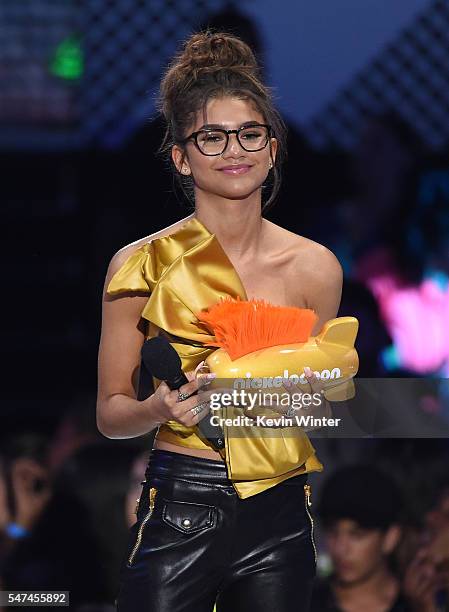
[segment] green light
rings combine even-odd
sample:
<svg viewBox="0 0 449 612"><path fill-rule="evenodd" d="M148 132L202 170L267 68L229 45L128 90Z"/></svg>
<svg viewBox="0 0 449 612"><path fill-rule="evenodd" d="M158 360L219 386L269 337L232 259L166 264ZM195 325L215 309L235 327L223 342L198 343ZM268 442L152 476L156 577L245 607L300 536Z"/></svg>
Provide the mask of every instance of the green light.
<svg viewBox="0 0 449 612"><path fill-rule="evenodd" d="M83 75L84 66L83 57L80 40L77 36L72 35L60 43L56 49L49 68L51 73L56 76L64 79L73 80L79 79Z"/></svg>

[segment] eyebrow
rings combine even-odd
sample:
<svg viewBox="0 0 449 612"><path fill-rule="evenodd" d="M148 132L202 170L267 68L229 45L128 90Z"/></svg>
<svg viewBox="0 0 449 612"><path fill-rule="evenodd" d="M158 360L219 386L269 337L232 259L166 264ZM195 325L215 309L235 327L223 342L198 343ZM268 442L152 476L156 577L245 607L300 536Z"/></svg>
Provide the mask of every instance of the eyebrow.
<svg viewBox="0 0 449 612"><path fill-rule="evenodd" d="M199 128L199 130L206 129L228 129L222 124L205 124ZM257 121L253 120L252 121L248 121L241 124L238 129L242 127L249 127L261 124Z"/></svg>

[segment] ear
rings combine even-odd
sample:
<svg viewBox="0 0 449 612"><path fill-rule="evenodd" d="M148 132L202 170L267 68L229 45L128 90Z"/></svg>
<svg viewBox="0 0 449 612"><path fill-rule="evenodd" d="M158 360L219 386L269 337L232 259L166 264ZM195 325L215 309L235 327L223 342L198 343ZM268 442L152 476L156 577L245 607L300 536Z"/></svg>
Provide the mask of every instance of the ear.
<svg viewBox="0 0 449 612"><path fill-rule="evenodd" d="M273 164L274 165L276 157L277 152L278 142L276 138L273 136L270 140L270 157Z"/></svg>
<svg viewBox="0 0 449 612"><path fill-rule="evenodd" d="M191 174L191 171L186 152L183 148L175 144L172 148L171 154L173 162L178 172L184 175L188 175Z"/></svg>
<svg viewBox="0 0 449 612"><path fill-rule="evenodd" d="M387 555L391 554L398 544L402 534L401 526L397 525L393 525L388 528L384 535L383 540L382 548L384 553Z"/></svg>

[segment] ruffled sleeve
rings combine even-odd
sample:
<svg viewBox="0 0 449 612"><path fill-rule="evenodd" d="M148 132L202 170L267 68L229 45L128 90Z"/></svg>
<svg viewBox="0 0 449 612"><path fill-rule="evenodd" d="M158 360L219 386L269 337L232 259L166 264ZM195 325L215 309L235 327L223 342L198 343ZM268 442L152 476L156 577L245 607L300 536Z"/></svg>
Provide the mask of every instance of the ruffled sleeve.
<svg viewBox="0 0 449 612"><path fill-rule="evenodd" d="M107 289L107 294L111 295L115 295L126 292L135 291L150 293L154 284L153 264L151 254L151 245L147 243L135 250L115 273L109 283Z"/></svg>

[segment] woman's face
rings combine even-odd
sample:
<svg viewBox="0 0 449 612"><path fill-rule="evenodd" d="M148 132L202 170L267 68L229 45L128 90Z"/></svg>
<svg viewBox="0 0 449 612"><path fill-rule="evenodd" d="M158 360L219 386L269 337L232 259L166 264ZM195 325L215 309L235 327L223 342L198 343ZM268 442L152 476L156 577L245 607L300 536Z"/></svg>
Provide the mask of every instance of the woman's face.
<svg viewBox="0 0 449 612"><path fill-rule="evenodd" d="M184 160L182 159L183 151L179 146L175 145L172 151L172 158L179 172L185 176L191 174L196 190L233 200L244 199L262 187L270 169L270 164L274 164L277 147L277 142L275 138L270 138L265 148L258 151L250 152L243 149L237 139L236 134L230 134L228 144L223 153L219 155L209 156L202 154L194 143L193 139L186 143ZM195 122L185 136L211 125L225 129L238 129L244 124L253 122L261 124L266 123L263 116L257 111L252 102L235 98L223 98L211 99L206 106L206 117L199 113Z"/></svg>

